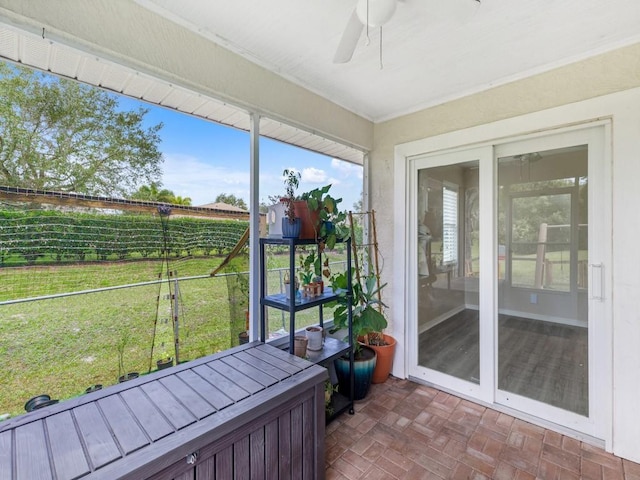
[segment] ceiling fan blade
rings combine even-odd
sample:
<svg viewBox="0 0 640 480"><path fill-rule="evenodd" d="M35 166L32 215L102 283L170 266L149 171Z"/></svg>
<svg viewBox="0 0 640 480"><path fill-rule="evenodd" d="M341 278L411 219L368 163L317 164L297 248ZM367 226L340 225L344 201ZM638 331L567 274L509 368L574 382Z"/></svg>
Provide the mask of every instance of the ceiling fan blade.
<svg viewBox="0 0 640 480"><path fill-rule="evenodd" d="M359 19L355 9L354 10L346 26L339 44L336 51L333 61L335 63L346 63L351 60L364 26Z"/></svg>

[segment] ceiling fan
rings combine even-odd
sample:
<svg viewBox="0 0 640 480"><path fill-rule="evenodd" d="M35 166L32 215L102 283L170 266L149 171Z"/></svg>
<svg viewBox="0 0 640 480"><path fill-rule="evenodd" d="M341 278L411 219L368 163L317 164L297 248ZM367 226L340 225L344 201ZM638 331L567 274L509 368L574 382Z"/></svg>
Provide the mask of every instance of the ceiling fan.
<svg viewBox="0 0 640 480"><path fill-rule="evenodd" d="M378 28L390 20L395 12L398 0L358 0L346 26L332 62L337 63L346 63L350 61L352 57L362 32L365 27Z"/></svg>
<svg viewBox="0 0 640 480"><path fill-rule="evenodd" d="M404 2L404 0L358 0L345 28L333 59L333 63L346 63L350 61L352 57L360 37L364 28L367 27L367 45L368 43L368 28L380 28L380 66L382 69L382 26L392 18L396 10L396 7L399 2ZM481 4L481 0L474 0L477 4Z"/></svg>

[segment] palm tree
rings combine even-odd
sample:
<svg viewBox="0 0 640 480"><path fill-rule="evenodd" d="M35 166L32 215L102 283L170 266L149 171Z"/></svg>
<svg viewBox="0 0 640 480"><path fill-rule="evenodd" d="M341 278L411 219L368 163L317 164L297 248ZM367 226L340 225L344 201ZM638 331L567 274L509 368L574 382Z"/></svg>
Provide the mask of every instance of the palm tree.
<svg viewBox="0 0 640 480"><path fill-rule="evenodd" d="M171 190L165 189L160 189L161 184L158 182L153 182L149 185L144 185L131 195L132 199L147 201L170 203L174 203L175 195Z"/></svg>
<svg viewBox="0 0 640 480"><path fill-rule="evenodd" d="M171 203L175 204L176 205L191 206L192 204L192 199L189 197L187 197L175 196L172 201Z"/></svg>

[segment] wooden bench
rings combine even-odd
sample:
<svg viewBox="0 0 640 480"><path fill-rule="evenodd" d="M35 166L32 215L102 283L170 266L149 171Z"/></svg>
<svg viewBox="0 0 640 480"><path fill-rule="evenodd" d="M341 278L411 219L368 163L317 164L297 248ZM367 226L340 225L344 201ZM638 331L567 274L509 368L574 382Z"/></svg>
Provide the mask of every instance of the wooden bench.
<svg viewBox="0 0 640 480"><path fill-rule="evenodd" d="M0 480L91 479L220 479L243 478L324 479L324 382L328 377L326 369L257 341L213 355L157 372L0 423Z"/></svg>

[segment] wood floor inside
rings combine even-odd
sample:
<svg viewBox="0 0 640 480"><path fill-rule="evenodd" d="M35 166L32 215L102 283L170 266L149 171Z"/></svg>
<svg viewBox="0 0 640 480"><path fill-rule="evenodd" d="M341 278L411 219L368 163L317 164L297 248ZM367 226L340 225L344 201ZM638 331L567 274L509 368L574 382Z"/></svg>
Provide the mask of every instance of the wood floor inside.
<svg viewBox="0 0 640 480"><path fill-rule="evenodd" d="M588 374L587 329L563 324L500 314L498 334L498 388L582 415L588 416ZM464 309L423 332L419 336L418 359L419 365L476 383L480 381L479 362L479 315L477 310Z"/></svg>

